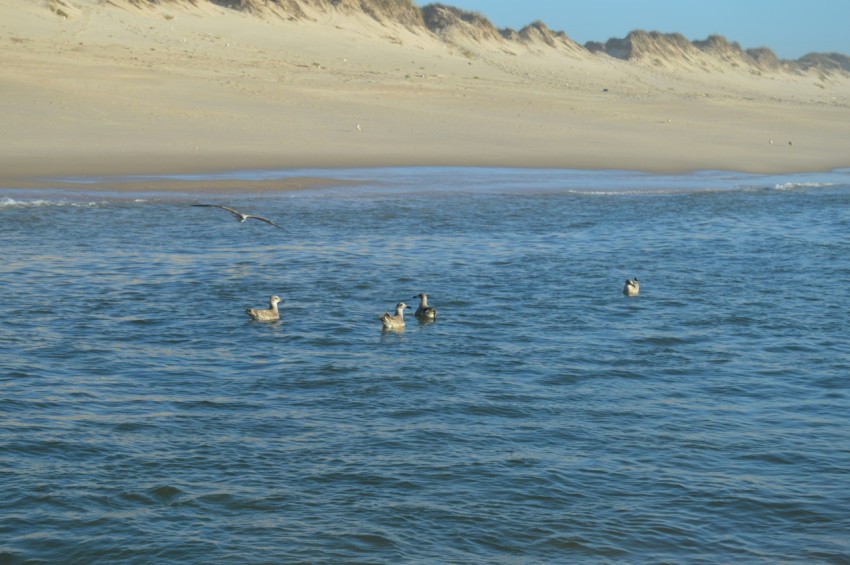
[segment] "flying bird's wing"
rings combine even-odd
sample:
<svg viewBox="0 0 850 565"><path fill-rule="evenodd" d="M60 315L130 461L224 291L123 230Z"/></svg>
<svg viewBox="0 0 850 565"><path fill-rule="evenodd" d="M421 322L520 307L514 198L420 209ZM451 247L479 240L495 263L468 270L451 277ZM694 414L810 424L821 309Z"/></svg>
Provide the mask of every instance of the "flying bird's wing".
<svg viewBox="0 0 850 565"><path fill-rule="evenodd" d="M234 209L221 205L212 205L219 208L220 208L229 212L235 216L241 219L244 219L245 214L242 213Z"/></svg>
<svg viewBox="0 0 850 565"><path fill-rule="evenodd" d="M249 214L245 214L227 206L216 204L193 204L190 206L203 207L216 207L227 211L243 222L247 219L255 219L267 223L284 231L288 231L287 230L273 221L263 217Z"/></svg>
<svg viewBox="0 0 850 565"><path fill-rule="evenodd" d="M191 204L191 206L200 207L214 207L219 208L225 210L229 212L235 216L241 219L243 216L243 214L231 208L222 205L216 204Z"/></svg>
<svg viewBox="0 0 850 565"><path fill-rule="evenodd" d="M265 222L284 231L288 231L286 229L274 222L268 219L259 216L253 215L249 215L246 217L250 218Z"/></svg>

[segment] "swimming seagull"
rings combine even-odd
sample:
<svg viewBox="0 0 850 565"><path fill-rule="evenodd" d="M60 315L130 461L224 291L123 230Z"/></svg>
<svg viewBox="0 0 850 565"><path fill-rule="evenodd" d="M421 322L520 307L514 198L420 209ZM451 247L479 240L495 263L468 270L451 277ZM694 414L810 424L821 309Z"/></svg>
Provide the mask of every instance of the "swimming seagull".
<svg viewBox="0 0 850 565"><path fill-rule="evenodd" d="M384 330L397 330L405 328L405 323L403 317L403 313L405 309L409 309L411 308L404 303L400 301L396 306L396 315L391 315L385 312L380 318L382 322Z"/></svg>
<svg viewBox="0 0 850 565"><path fill-rule="evenodd" d="M245 313L254 320L259 321L275 321L280 319L278 308L278 303L285 301L278 296L274 295L270 297L269 301L270 309L260 309L246 308Z"/></svg>
<svg viewBox="0 0 850 565"><path fill-rule="evenodd" d="M201 207L216 207L230 212L240 223L244 222L248 219L255 219L267 223L280 229L286 231L283 227L272 221L266 218L250 214L246 214L222 205L212 204L193 204L190 206Z"/></svg>
<svg viewBox="0 0 850 565"><path fill-rule="evenodd" d="M419 298L420 302L419 306L413 315L421 321L432 321L436 319L437 312L435 308L428 306L427 299L427 294L421 293L412 298Z"/></svg>
<svg viewBox="0 0 850 565"><path fill-rule="evenodd" d="M623 294L627 296L638 296L640 288L638 280L636 276L633 280L626 279L625 285L623 289Z"/></svg>

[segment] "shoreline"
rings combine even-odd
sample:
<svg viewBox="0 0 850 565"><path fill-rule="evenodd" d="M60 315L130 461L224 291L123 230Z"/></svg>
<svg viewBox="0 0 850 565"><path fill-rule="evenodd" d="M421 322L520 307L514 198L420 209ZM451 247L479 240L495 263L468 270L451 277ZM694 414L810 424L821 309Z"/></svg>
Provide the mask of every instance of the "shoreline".
<svg viewBox="0 0 850 565"><path fill-rule="evenodd" d="M220 194L292 192L326 187L355 186L362 183L358 181L317 176L303 177L294 177L266 180L240 179L215 179L193 178L182 179L168 178L155 178L160 175L141 175L153 177L130 180L134 175L124 175L108 176L97 175L90 179L84 176L28 179L0 179L0 195L5 191L13 193L19 191L51 191L73 193L95 193L99 192L120 193L189 193ZM188 176L204 177L204 173L192 173ZM161 175L166 177L180 175L180 172ZM218 173L210 173L213 177Z"/></svg>
<svg viewBox="0 0 850 565"><path fill-rule="evenodd" d="M189 197L195 195L258 195L305 191L313 189L373 186L383 184L382 170L388 170L390 178L399 169L415 170L427 175L430 171L440 175L450 171L461 175L470 171L496 175L500 172L528 171L529 178L535 179L535 172L545 171L562 173L561 182L581 181L582 191L592 192L610 190L593 184L613 176L621 180L624 175L635 175L635 186L617 186L633 191L646 190L646 178L653 178L665 185L673 176L686 184L681 190L712 190L716 181L723 185L731 176L740 175L737 182L760 182L781 180L785 183L800 183L809 186L813 183L834 183L833 177L846 175L850 169L843 167L821 171L807 171L755 173L721 169L705 169L674 173L612 168L588 169L541 167L511 167L503 166L419 166L311 168L308 175L297 174L298 169L247 169L184 174L178 173L135 175L61 177L32 179L5 185L0 177L0 197L14 197L26 193L65 194L71 196L103 194L120 195L147 195L154 194ZM694 182L709 183L699 187L689 186ZM807 175L807 179L793 178ZM345 175L346 170L355 174Z"/></svg>
<svg viewBox="0 0 850 565"><path fill-rule="evenodd" d="M580 171L620 171L665 176L694 174L710 171L760 175L784 175L828 173L850 167L850 159L831 162L825 158L818 161L817 166L802 168L783 166L760 168L735 167L736 161L693 160L690 167L681 165L682 159L674 166L651 162L643 156L640 160L644 166L632 159L597 159L591 163L539 158L516 163L506 156L495 159L465 159L462 155L449 159L395 160L391 162L353 159L338 159L332 165L322 158L306 158L301 161L276 157L201 158L196 155L194 159L163 156L153 159L86 159L52 160L48 166L22 166L0 160L0 190L42 190L136 192L184 192L196 190L201 184L207 193L235 193L250 187L251 192L293 191L332 185L357 184L361 182L322 175L322 171L405 168L426 170L430 168L474 168ZM297 175L271 180L244 179L252 173L292 172ZM184 179L167 177L213 177L200 180L189 178ZM301 170L309 171L310 175L298 175ZM224 175L244 178L215 178Z"/></svg>

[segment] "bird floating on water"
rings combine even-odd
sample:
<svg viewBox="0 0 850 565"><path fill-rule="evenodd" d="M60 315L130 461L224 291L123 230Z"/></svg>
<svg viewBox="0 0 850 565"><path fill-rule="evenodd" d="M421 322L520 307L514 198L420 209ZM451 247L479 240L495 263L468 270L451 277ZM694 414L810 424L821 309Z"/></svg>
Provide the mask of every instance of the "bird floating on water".
<svg viewBox="0 0 850 565"><path fill-rule="evenodd" d="M396 306L396 315L391 315L385 312L380 318L382 322L384 330L394 330L403 329L405 326L403 315L405 309L410 309L410 307L403 302L399 302Z"/></svg>
<svg viewBox="0 0 850 565"><path fill-rule="evenodd" d="M427 294L421 293L412 298L420 298L420 303L414 314L420 321L432 321L436 319L437 312L435 308L429 306L427 300Z"/></svg>
<svg viewBox="0 0 850 565"><path fill-rule="evenodd" d="M275 321L280 319L278 308L278 304L285 301L278 296L274 295L270 297L269 302L270 307L267 309L260 309L246 308L245 313L254 320L259 321Z"/></svg>
<svg viewBox="0 0 850 565"><path fill-rule="evenodd" d="M625 285L623 289L623 294L627 296L638 296L640 288L638 278L636 277L632 280L626 279Z"/></svg>
<svg viewBox="0 0 850 565"><path fill-rule="evenodd" d="M243 213L226 206L214 204L191 204L195 207L216 207L230 212L240 223L244 222L248 219L255 219L269 224L282 230L286 231L287 230L273 221L263 217L255 215Z"/></svg>

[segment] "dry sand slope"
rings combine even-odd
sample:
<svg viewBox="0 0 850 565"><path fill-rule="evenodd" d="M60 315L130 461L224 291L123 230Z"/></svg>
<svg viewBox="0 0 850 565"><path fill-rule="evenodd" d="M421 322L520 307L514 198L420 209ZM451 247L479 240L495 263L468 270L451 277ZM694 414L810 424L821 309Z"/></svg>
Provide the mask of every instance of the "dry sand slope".
<svg viewBox="0 0 850 565"><path fill-rule="evenodd" d="M635 169L657 171L720 169L761 172L822 170L850 166L850 77L845 73L758 71L739 65L661 57L644 60L621 60L548 37L528 33L514 41L482 34L477 38L447 29L443 36L351 11L314 9L298 19L242 13L205 2L138 7L127 0L0 0L0 120L5 134L0 139L0 177L21 179L49 175L186 172L259 167L316 167L406 165L451 165Z"/></svg>

